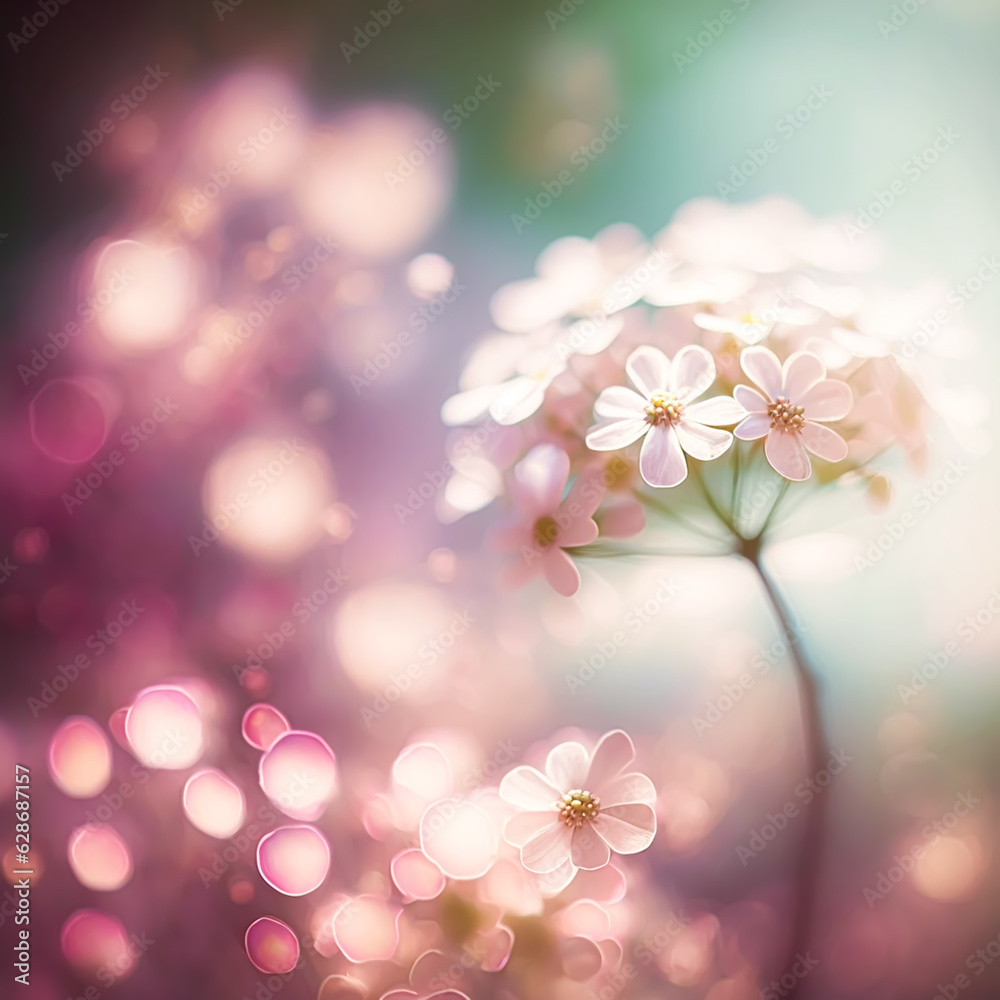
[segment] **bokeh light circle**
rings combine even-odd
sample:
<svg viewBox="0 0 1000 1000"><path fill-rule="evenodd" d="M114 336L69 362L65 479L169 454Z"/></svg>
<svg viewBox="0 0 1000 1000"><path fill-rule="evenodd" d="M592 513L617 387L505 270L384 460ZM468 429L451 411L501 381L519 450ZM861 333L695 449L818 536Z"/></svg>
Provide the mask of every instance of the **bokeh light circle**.
<svg viewBox="0 0 1000 1000"><path fill-rule="evenodd" d="M114 891L125 885L133 874L133 864L130 850L119 834L111 827L98 824L89 824L74 830L70 835L67 850L70 866L78 881L87 888L97 891Z"/></svg>
<svg viewBox="0 0 1000 1000"><path fill-rule="evenodd" d="M333 935L337 945L346 958L353 962L388 960L393 956L399 942L399 931L398 924L401 908L379 897L370 895L361 895L344 901L333 917Z"/></svg>
<svg viewBox="0 0 1000 1000"><path fill-rule="evenodd" d="M335 755L326 742L316 734L304 731L292 730L279 736L261 759L259 767L260 785L267 796L287 815L296 819L311 821L319 817L338 790L338 779Z"/></svg>
<svg viewBox="0 0 1000 1000"><path fill-rule="evenodd" d="M47 382L32 399L29 405L29 420L32 439L37 447L49 457L68 464L77 464L88 461L99 451L106 438L107 420L104 408L95 393L81 380L57 378Z"/></svg>
<svg viewBox="0 0 1000 1000"><path fill-rule="evenodd" d="M317 235L329 237L349 251L373 258L389 257L417 245L440 219L449 199L452 182L452 153L447 143L438 145L428 158L416 145L434 131L436 124L419 111L403 105L370 103L344 112L314 137L295 182L295 195L302 215Z"/></svg>
<svg viewBox="0 0 1000 1000"><path fill-rule="evenodd" d="M141 762L152 768L173 770L186 768L194 764L201 756L204 736L200 709L187 692L176 686L162 685L145 689L138 694L128 710L125 721L125 732L131 748Z"/></svg>
<svg viewBox="0 0 1000 1000"><path fill-rule="evenodd" d="M97 324L107 339L120 348L131 350L155 349L170 343L183 334L185 323L196 301L197 289L197 273L194 259L189 251L177 246L148 243L132 239L117 240L104 248L96 263L90 295Z"/></svg>
<svg viewBox="0 0 1000 1000"><path fill-rule="evenodd" d="M259 703L249 707L244 714L242 722L242 734L247 743L254 748L266 751L282 733L289 731L291 727L286 717L274 706L264 703Z"/></svg>
<svg viewBox="0 0 1000 1000"><path fill-rule="evenodd" d="M257 853L258 870L265 881L279 892L289 896L302 896L317 889L326 878L330 865L330 847L325 837L315 827L304 825L281 827L265 835L258 844Z"/></svg>
<svg viewBox="0 0 1000 1000"><path fill-rule="evenodd" d="M91 798L100 794L110 781L112 763L110 743L100 726L93 720L84 716L73 716L64 720L51 739L48 751L48 768L54 782L65 794L75 798Z"/></svg>
<svg viewBox="0 0 1000 1000"><path fill-rule="evenodd" d="M297 937L290 927L279 919L269 916L257 918L248 928L245 935L245 949L252 964L263 973L281 975L288 973L297 965L300 955L300 947Z"/></svg>
<svg viewBox="0 0 1000 1000"><path fill-rule="evenodd" d="M387 702L398 700L419 681L423 685L447 665L447 649L455 643L457 628L454 616L437 590L424 584L387 582L367 586L350 593L339 606L333 620L331 635L332 644L344 671L362 689L380 694ZM417 658L423 644L437 637L441 651L436 657Z"/></svg>
<svg viewBox="0 0 1000 1000"><path fill-rule="evenodd" d="M297 557L323 536L323 517L333 498L333 476L328 462L322 454L293 434L278 438L249 437L238 441L214 459L207 473L203 489L204 521L197 534L207 546L217 540L249 556L270 560L288 560Z"/></svg>
<svg viewBox="0 0 1000 1000"><path fill-rule="evenodd" d="M62 951L70 965L80 974L87 977L100 978L104 984L127 976L133 969L137 960L126 930L118 919L93 909L83 909L75 912L67 919L62 928L60 937Z"/></svg>
<svg viewBox="0 0 1000 1000"><path fill-rule="evenodd" d="M210 836L220 839L226 839L234 835L242 826L246 818L245 798L240 788L222 772L211 767L194 773L186 782L183 793L183 808L188 819L195 827Z"/></svg>

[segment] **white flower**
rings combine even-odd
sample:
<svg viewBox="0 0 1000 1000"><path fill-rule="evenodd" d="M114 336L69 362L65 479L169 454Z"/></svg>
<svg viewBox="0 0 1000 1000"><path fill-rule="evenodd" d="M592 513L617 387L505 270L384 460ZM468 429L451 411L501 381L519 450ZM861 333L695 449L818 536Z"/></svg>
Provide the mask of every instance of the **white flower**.
<svg viewBox="0 0 1000 1000"><path fill-rule="evenodd" d="M806 450L829 462L839 462L848 456L846 441L824 424L844 418L851 409L853 397L850 387L844 382L826 378L826 368L816 355L803 351L791 355L782 366L777 357L767 347L749 347L741 354L741 366L748 377L755 382L761 392L743 384L735 387L734 394L749 413L734 432L742 440L765 438L765 454L772 467L782 476L792 481L807 480L811 473L811 463Z"/></svg>
<svg viewBox="0 0 1000 1000"><path fill-rule="evenodd" d="M709 461L723 455L733 442L733 435L718 426L738 423L747 413L733 398L721 396L697 403L693 402L711 386L715 379L715 364L709 352L700 346L691 345L681 349L672 362L658 349L646 345L637 349L627 359L626 372L638 392L619 386L604 389L595 403L594 412L599 421L587 432L586 443L594 451L612 451L626 446L645 436L638 463L642 477L652 487L674 487L687 477L685 453L701 461Z"/></svg>

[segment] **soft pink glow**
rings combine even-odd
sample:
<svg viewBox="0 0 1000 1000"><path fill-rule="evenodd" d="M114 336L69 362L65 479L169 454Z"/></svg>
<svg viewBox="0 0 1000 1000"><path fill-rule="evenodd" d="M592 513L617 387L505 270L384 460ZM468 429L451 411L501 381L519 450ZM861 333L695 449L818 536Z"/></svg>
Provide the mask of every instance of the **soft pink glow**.
<svg viewBox="0 0 1000 1000"><path fill-rule="evenodd" d="M316 234L330 237L349 250L370 257L387 257L418 244L438 220L447 203L451 185L452 155L447 142L436 146L434 153L417 167L401 165L403 158L421 155L416 143L427 138L436 125L421 113L402 105L369 104L343 113L315 136L296 180L296 196L303 216Z"/></svg>
<svg viewBox="0 0 1000 1000"><path fill-rule="evenodd" d="M302 150L306 116L299 94L290 81L274 72L248 71L230 76L210 95L198 122L193 139L200 172L195 186L204 189L213 172L222 172L228 179L227 187L252 192L270 191L288 182ZM197 214L201 204L193 200L189 214Z"/></svg>
<svg viewBox="0 0 1000 1000"><path fill-rule="evenodd" d="M274 917L266 916L257 919L248 928L245 935L245 948L248 956L253 965L262 972L269 974L284 974L290 972L298 963L300 955L300 947L297 937L288 925Z"/></svg>
<svg viewBox="0 0 1000 1000"><path fill-rule="evenodd" d="M266 882L281 893L291 896L301 896L313 891L321 885L327 876L330 865L330 847L325 837L312 826L301 825L281 827L265 835L258 844L257 853L258 870Z"/></svg>
<svg viewBox="0 0 1000 1000"><path fill-rule="evenodd" d="M260 784L265 793L287 816L308 821L316 820L337 793L338 781L335 755L326 742L314 733L292 730L278 737L261 759L259 767Z"/></svg>
<svg viewBox="0 0 1000 1000"><path fill-rule="evenodd" d="M344 900L333 918L333 935L342 953L352 962L386 960L394 956L399 940L398 923L401 909L379 897L368 895L362 895Z"/></svg>
<svg viewBox="0 0 1000 1000"><path fill-rule="evenodd" d="M232 445L214 460L206 475L203 493L203 505L206 522L197 534L207 543L217 540L247 555L268 560L294 559L312 545L322 534L324 515L333 498L332 474L326 457L294 435L276 438L245 438Z"/></svg>
<svg viewBox="0 0 1000 1000"><path fill-rule="evenodd" d="M447 876L457 879L473 879L481 877L492 867L498 852L498 831L485 811L474 803L458 800L445 800L429 807L421 819L420 828L421 849Z"/></svg>
<svg viewBox="0 0 1000 1000"><path fill-rule="evenodd" d="M81 975L89 977L103 977L102 982L113 981L127 976L134 968L136 957L130 947L130 941L124 927L116 918L92 909L85 909L74 912L63 925L61 933L61 948L67 960Z"/></svg>
<svg viewBox="0 0 1000 1000"><path fill-rule="evenodd" d="M273 706L265 703L258 703L247 709L242 719L242 731L245 741L255 748L266 751L281 734L290 730L291 726L285 716Z"/></svg>
<svg viewBox="0 0 1000 1000"><path fill-rule="evenodd" d="M223 839L233 836L242 826L246 817L245 799L242 790L221 771L211 768L197 771L186 782L183 793L183 808L188 819L197 828L212 837Z"/></svg>
<svg viewBox="0 0 1000 1000"><path fill-rule="evenodd" d="M91 824L74 830L70 835L67 851L69 862L75 876L85 887L98 891L114 891L126 884L132 876L133 865L130 851L125 842L112 827Z"/></svg>
<svg viewBox="0 0 1000 1000"><path fill-rule="evenodd" d="M30 427L33 441L40 450L49 457L70 464L79 464L92 458L100 449L105 439L107 427L106 413L98 397L84 381L59 378L48 381L32 399L29 408Z"/></svg>
<svg viewBox="0 0 1000 1000"><path fill-rule="evenodd" d="M92 719L82 716L73 716L63 722L50 741L48 755L48 767L54 782L65 794L77 798L91 798L100 794L107 785L111 775L111 749L110 744L102 729Z"/></svg>
<svg viewBox="0 0 1000 1000"><path fill-rule="evenodd" d="M418 849L407 849L394 856L390 864L390 870L394 883L403 895L410 900L427 900L436 898L444 889L447 883L442 871Z"/></svg>
<svg viewBox="0 0 1000 1000"><path fill-rule="evenodd" d="M138 694L129 709L125 722L125 730L130 746L140 761L150 767L170 770L188 768L200 758L203 747L203 730L201 714L194 700L179 687L163 685L145 689Z"/></svg>
<svg viewBox="0 0 1000 1000"><path fill-rule="evenodd" d="M183 334L188 316L196 301L197 289L196 263L189 250L173 245L127 239L110 243L100 254L95 267L90 296L96 299L96 322L107 339L120 348L131 350L156 349L171 343Z"/></svg>
<svg viewBox="0 0 1000 1000"><path fill-rule="evenodd" d="M392 678L400 673L416 688L426 684L446 664L447 651L433 659L426 657L421 663L416 660L423 643L447 631L454 618L438 591L424 584L385 582L351 592L337 610L331 634L335 650L346 673L364 690L386 693L382 697L395 700L406 696ZM412 663L411 675L419 671L419 679L404 676ZM453 636L444 640L452 645Z"/></svg>

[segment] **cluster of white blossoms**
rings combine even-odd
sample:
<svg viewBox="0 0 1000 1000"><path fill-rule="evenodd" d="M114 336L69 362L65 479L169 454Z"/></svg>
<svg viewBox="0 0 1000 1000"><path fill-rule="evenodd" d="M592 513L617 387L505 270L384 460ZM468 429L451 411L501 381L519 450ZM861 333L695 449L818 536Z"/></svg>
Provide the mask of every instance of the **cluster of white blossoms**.
<svg viewBox="0 0 1000 1000"><path fill-rule="evenodd" d="M741 470L765 463L788 482L866 482L875 496L887 493L887 480L875 461L897 446L918 471L926 463L929 426L941 418L963 446L976 447L979 418L974 398L942 384L940 358L954 356L966 337L956 324L929 328L924 320L940 309L948 288L885 289L864 275L879 262L876 240L850 241L839 221L818 221L787 199L769 199L741 206L705 199L688 203L651 242L629 224L612 225L590 240L568 236L550 245L537 260L536 276L501 287L489 304L496 330L481 340L465 364L459 392L444 403L441 418L452 428L479 424L486 442L470 450L466 431L457 431L451 442L453 473L437 504L440 517L452 521L508 493L521 515L500 537L505 546L531 556L510 570L514 583L541 570L559 593L574 593L580 578L565 549L641 531L649 499L686 481L690 462L709 463L732 453L734 485Z"/></svg>

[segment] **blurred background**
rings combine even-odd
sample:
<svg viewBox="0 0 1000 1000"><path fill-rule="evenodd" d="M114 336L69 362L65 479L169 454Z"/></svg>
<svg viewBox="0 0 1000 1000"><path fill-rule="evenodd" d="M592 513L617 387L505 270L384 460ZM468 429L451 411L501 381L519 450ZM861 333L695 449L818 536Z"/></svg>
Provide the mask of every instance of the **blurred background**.
<svg viewBox="0 0 1000 1000"><path fill-rule="evenodd" d="M564 726L629 729L661 791L661 833L648 865L655 884L693 910L713 913L765 973L775 958L751 937L778 934L793 839L744 865L735 853L802 779L794 692L776 630L752 578L738 563L690 560L590 567L575 602L538 591L500 598L483 541L495 509L442 524L440 498L450 436L438 418L472 343L490 329L487 302L500 283L531 275L536 256L553 239L626 220L652 236L686 200L703 195L741 202L778 192L857 228L857 239L885 248L884 271L897 285L965 288L951 317L955 406L979 431L935 441L924 477L899 472L887 510L852 507L797 517L771 563L804 627L804 646L821 676L831 744L853 758L830 792L832 833L817 934L821 965L808 985L813 997L995 997L1000 984L996 824L1000 553L994 503L998 292L1000 9L988 0L895 3L687 2L458 3L447 0L267 4L262 0L7 4L0 67L9 95L0 204L2 446L0 614L6 641L1 731L6 852L13 842L13 764L33 773L33 997L82 997L94 976L59 940L68 915L98 908L155 941L106 992L123 997L254 996L259 977L242 952L242 931L259 913L299 914L264 894L249 852L207 889L197 874L218 846L187 825L179 801L183 772L145 772L120 744L101 794L66 797L50 777L49 746L62 720L85 714L113 734L112 716L146 686L185 677L213 725L205 760L253 783L257 757L238 734L245 707L265 699L334 746L352 796L363 799L415 734L464 723L480 768L505 740L525 749ZM135 857L132 881L111 895L80 885L66 861L65 838L125 783L135 803L113 814ZM664 579L679 589L613 663L575 692L564 679ZM397 673L464 614L476 620L468 638L422 659L428 679L390 710L379 707ZM722 966L655 996L757 996ZM741 702L702 730L725 688L762 651L775 661ZM256 474L275 487L213 538L211 521ZM344 832L332 880L353 887L373 858ZM282 987L290 999L315 996L331 965L317 958ZM924 690L907 692L914 670L956 640L962 649ZM914 846L933 842L920 865L865 897ZM964 794L976 803L953 827L948 818ZM979 974L966 961L994 942Z"/></svg>

